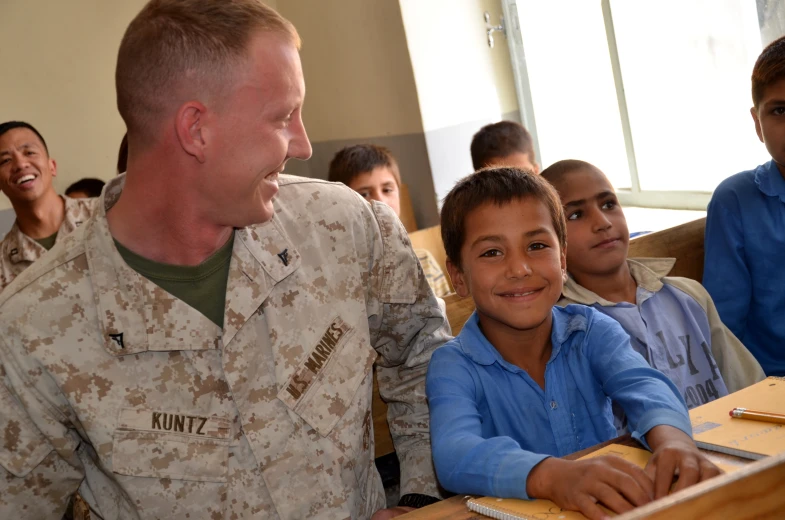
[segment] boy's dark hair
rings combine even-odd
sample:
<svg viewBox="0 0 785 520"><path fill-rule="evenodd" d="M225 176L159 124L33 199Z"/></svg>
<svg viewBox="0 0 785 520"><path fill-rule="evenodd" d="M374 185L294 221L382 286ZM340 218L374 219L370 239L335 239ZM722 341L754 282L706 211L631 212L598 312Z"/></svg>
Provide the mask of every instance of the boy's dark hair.
<svg viewBox="0 0 785 520"><path fill-rule="evenodd" d="M382 146L370 144L359 144L343 148L337 153L330 163L328 173L328 180L334 182L341 182L348 185L359 175L370 172L376 167L386 167L390 169L398 185L401 184L398 165L390 150Z"/></svg>
<svg viewBox="0 0 785 520"><path fill-rule="evenodd" d="M566 248L566 223L563 209L558 195L555 190L547 181L532 173L516 168L503 167L482 169L460 180L444 199L441 214L441 234L447 256L454 265L462 269L460 253L465 239L465 220L467 215L480 206L489 203L501 206L518 199L533 198L545 204L551 216L553 226L562 249Z"/></svg>
<svg viewBox="0 0 785 520"><path fill-rule="evenodd" d="M772 42L762 51L753 68L751 79L753 105L757 109L759 104L763 97L765 89L771 85L781 80L785 79L785 35Z"/></svg>
<svg viewBox="0 0 785 520"><path fill-rule="evenodd" d="M532 163L536 162L533 145L532 136L525 127L518 123L510 121L503 121L484 126L474 135L470 147L474 170L478 170L484 167L494 158L506 157L515 153L528 154Z"/></svg>
<svg viewBox="0 0 785 520"><path fill-rule="evenodd" d="M20 121L8 121L0 124L0 136L4 135L4 134L13 129L20 128L25 128L30 130L39 138L42 143L48 156L49 151L45 140L41 134L30 124L26 122Z"/></svg>
<svg viewBox="0 0 785 520"><path fill-rule="evenodd" d="M551 165L539 174L550 183L555 186L557 182L560 182L566 174L582 169L589 169L599 171L595 166L585 161L572 159L565 159L557 162Z"/></svg>
<svg viewBox="0 0 785 520"><path fill-rule="evenodd" d="M90 197L96 197L100 196L105 183L104 181L94 178L84 178L70 185L65 191L65 195L69 195L74 192L84 192Z"/></svg>

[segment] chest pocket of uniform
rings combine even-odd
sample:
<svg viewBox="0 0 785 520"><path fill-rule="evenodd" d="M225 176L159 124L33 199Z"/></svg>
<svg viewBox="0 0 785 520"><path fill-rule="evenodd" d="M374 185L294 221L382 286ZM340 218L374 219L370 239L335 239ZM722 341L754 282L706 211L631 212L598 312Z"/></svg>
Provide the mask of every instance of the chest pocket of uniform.
<svg viewBox="0 0 785 520"><path fill-rule="evenodd" d="M117 428L114 433L112 453L112 469L115 474L136 477L169 478L175 480L214 482L226 482L230 439L230 423L228 419L212 416L148 409L125 408L121 410Z"/></svg>
<svg viewBox="0 0 785 520"><path fill-rule="evenodd" d="M358 388L371 370L377 355L376 351L367 344L367 339L339 318L335 318L327 328L324 334L289 380L278 393L278 398L324 437L328 436L338 422L350 409Z"/></svg>

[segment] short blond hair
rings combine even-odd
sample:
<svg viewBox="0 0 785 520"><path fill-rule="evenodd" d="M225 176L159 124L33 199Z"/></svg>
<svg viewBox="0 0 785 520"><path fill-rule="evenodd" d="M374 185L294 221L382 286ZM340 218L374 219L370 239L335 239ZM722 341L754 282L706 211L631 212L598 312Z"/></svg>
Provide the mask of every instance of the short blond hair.
<svg viewBox="0 0 785 520"><path fill-rule="evenodd" d="M256 0L151 0L131 22L125 33L120 46L116 70L116 84L118 109L130 133L148 133L169 104L185 101L176 99L185 84L190 84L211 92L230 84L247 56L250 38L262 31L281 35L299 49L300 38L294 26L271 8Z"/></svg>

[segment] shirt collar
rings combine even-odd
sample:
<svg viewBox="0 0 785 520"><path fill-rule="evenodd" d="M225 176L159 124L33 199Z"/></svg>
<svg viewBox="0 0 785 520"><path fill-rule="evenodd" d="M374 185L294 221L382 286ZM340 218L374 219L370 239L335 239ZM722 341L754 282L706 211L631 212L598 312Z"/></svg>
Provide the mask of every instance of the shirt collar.
<svg viewBox="0 0 785 520"><path fill-rule="evenodd" d="M106 186L95 218L85 224L85 250L96 304L99 309L108 349L116 355L127 355L149 350L200 350L217 348L230 342L242 326L257 312L276 284L293 273L300 266L301 258L286 233L276 214L271 220L262 224L236 230L231 264L227 283L224 328L222 335L213 323L183 302L163 291L133 270L126 264L117 250L109 230L106 213L117 201L121 195L125 179L124 175L111 180ZM180 326L186 320L191 320L191 327Z"/></svg>
<svg viewBox="0 0 785 520"><path fill-rule="evenodd" d="M46 249L33 239L22 232L18 225L18 221L15 220L13 226L6 236L5 240L7 244L4 249L8 252L9 260L14 264L22 262L34 262L46 253ZM78 226L82 224L81 216L80 205L84 203L79 200L61 196L60 198L64 201L64 219L58 231L58 240L74 231Z"/></svg>
<svg viewBox="0 0 785 520"><path fill-rule="evenodd" d="M16 220L13 225L3 240L3 248L12 264L16 264L22 262L33 262L42 256L45 252L45 248L21 231Z"/></svg>
<svg viewBox="0 0 785 520"><path fill-rule="evenodd" d="M467 321L457 338L462 352L474 362L480 365L491 365L497 362L503 367L511 371L517 371L522 370L504 360L500 354L489 342L480 329L478 315L475 310ZM552 310L552 330L551 334L552 352L548 363L554 360L560 352L563 344L567 342L573 333L587 329L587 318L580 313L576 313L571 309L565 309L555 306Z"/></svg>
<svg viewBox="0 0 785 520"><path fill-rule="evenodd" d="M652 293L658 292L663 286L662 278L668 275L677 261L673 258L643 258L631 259L627 258L627 262L632 276L638 286ZM564 297L573 302L589 306L595 304L607 307L616 306L617 303L608 301L595 293L579 284L570 276L564 285L562 293Z"/></svg>
<svg viewBox="0 0 785 520"><path fill-rule="evenodd" d="M773 160L757 168L756 167L754 179L756 184L761 192L768 196L774 197L778 197L785 203L785 180L779 170L775 162Z"/></svg>

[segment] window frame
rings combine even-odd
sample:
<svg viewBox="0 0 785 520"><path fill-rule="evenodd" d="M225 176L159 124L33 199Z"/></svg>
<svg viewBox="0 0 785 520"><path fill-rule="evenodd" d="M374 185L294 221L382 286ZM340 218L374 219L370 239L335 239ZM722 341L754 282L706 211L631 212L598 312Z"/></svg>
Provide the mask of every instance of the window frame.
<svg viewBox="0 0 785 520"><path fill-rule="evenodd" d="M713 192L701 191L657 191L641 189L634 144L617 45L610 0L601 0L601 5L617 99L630 176L630 188L617 189L617 197L622 205L652 208L705 211L711 198ZM540 148L525 53L520 27L517 0L501 0L503 13L507 29L507 38L521 120L532 136L534 150L536 157L541 158ZM760 12L762 0L756 0L756 6ZM785 14L785 7L780 8Z"/></svg>

